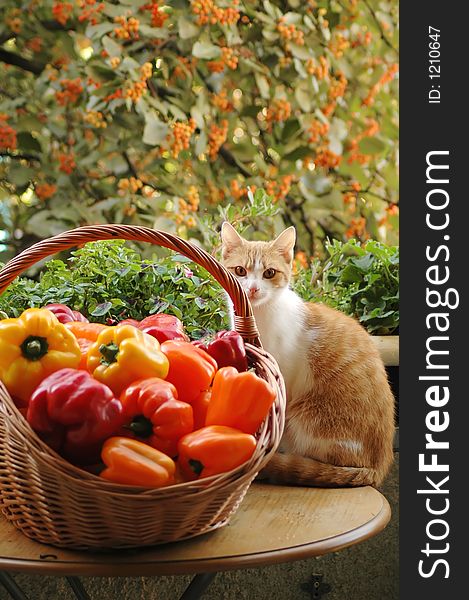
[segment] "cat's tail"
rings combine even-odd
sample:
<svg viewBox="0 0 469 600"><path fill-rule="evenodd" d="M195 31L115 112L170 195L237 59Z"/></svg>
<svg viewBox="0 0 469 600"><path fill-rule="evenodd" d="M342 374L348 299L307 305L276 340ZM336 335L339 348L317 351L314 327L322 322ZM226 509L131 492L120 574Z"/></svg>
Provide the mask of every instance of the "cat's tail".
<svg viewBox="0 0 469 600"><path fill-rule="evenodd" d="M376 469L364 467L354 467L338 466L321 462L315 459L293 454L284 454L277 452L258 476L259 479L266 480L278 484L321 487L327 487L364 486L369 485L376 486L380 484L384 478L388 469Z"/></svg>

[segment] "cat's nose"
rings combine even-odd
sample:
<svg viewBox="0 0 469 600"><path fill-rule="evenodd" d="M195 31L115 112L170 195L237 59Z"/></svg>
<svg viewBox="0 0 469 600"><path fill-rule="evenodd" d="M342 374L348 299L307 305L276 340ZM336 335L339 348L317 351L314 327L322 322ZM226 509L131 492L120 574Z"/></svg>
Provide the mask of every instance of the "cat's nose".
<svg viewBox="0 0 469 600"><path fill-rule="evenodd" d="M248 297L250 298L254 298L254 297L259 290L259 288L255 286L252 286L248 288Z"/></svg>

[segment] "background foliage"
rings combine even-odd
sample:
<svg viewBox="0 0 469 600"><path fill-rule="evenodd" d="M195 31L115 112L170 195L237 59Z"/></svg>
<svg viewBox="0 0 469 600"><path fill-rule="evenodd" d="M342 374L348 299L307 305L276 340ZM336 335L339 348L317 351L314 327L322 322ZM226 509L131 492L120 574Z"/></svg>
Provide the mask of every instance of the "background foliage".
<svg viewBox="0 0 469 600"><path fill-rule="evenodd" d="M59 259L49 260L37 281L26 277L17 278L0 297L0 318L17 317L27 308L44 306L50 303L60 302L82 312L91 320L112 325L127 318L141 319L150 314L161 312L173 314L182 320L190 336L196 338L230 327L227 304L220 292L220 287L206 271L183 256L159 252L150 259L143 259L135 245L120 240L92 242L72 252L67 263ZM355 239L345 243L335 241L326 245L328 260L324 262L314 259L310 267L301 269L297 259L291 286L305 300L325 303L358 319L369 332L380 335L396 333L399 325L399 291L398 284L399 248L384 245L371 239L362 247Z"/></svg>
<svg viewBox="0 0 469 600"><path fill-rule="evenodd" d="M128 318L142 319L150 314L165 312L175 315L183 321L186 330L192 338L198 338L209 332L214 332L229 326L227 304L220 301L220 287L206 271L183 256L175 254L160 256L155 260L143 259L135 246L127 244L122 240L89 243L72 253L68 262L57 259L48 261L38 281L23 276L16 279L0 297L0 312L10 317L18 317L26 308L39 307L58 302L80 311L92 321L113 325Z"/></svg>
<svg viewBox="0 0 469 600"><path fill-rule="evenodd" d="M399 248L395 246L387 246L375 240L369 240L363 244L353 239L345 243L335 240L326 243L327 258L323 261L315 258L309 268L297 269L292 288L306 301L320 301L356 318L370 333L378 335L398 334L399 324Z"/></svg>
<svg viewBox="0 0 469 600"><path fill-rule="evenodd" d="M251 226L251 236L262 238L290 224L297 226L299 257L306 265L311 254L324 255L324 238L397 241L397 20L398 2L382 0L70 0L3 0L0 11L0 228L6 237L4 259L36 240L76 226L90 223L119 222L155 226L207 244L224 217ZM264 187L275 203L264 223L244 213L248 188Z"/></svg>

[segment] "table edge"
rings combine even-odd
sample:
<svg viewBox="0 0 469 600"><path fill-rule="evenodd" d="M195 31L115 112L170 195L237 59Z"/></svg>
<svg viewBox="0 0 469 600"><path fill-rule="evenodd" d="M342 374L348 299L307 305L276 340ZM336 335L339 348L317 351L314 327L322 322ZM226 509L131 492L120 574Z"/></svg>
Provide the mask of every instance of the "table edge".
<svg viewBox="0 0 469 600"><path fill-rule="evenodd" d="M282 549L243 555L236 555L207 559L203 558L184 561L150 562L127 565L123 563L74 563L67 561L13 559L0 556L0 570L33 574L66 576L71 575L89 577L124 577L193 574L207 572L214 572L266 566L305 559L337 551L365 541L381 532L390 521L391 513L389 501L377 490L383 502L380 511L365 523L347 532L318 541ZM52 546L50 555L55 552Z"/></svg>

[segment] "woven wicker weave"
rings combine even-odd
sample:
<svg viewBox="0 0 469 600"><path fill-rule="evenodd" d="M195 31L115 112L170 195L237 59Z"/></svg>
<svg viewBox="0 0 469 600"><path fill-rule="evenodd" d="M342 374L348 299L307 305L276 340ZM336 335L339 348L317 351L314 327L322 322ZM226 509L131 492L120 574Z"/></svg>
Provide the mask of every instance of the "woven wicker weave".
<svg viewBox="0 0 469 600"><path fill-rule="evenodd" d="M0 293L20 274L39 260L60 251L91 241L120 238L159 245L183 254L205 268L229 294L235 307L235 326L245 340L249 360L259 376L268 381L277 391L277 398L259 432L257 448L250 460L231 472L197 481L158 489L139 488L114 484L75 467L63 459L40 440L17 409L5 388L0 381L0 501L3 515L28 537L57 546L82 549L137 547L189 538L222 527L237 509L256 474L267 462L277 447L283 431L285 411L285 396L284 383L275 360L261 348L256 325L248 299L238 281L209 254L193 245L170 234L142 227L119 225L100 225L77 228L37 243L10 261L0 273Z"/></svg>

